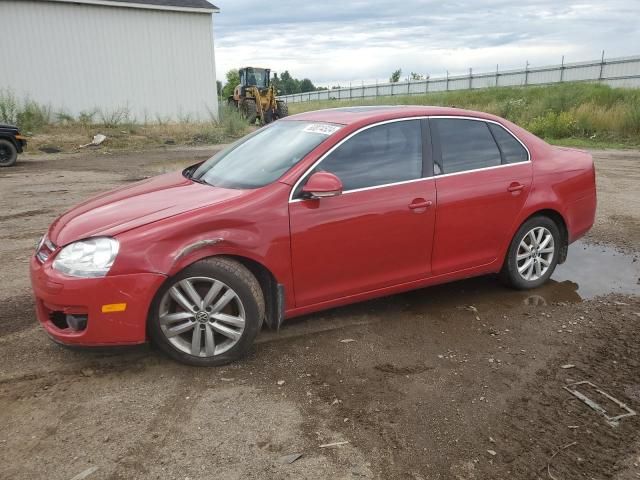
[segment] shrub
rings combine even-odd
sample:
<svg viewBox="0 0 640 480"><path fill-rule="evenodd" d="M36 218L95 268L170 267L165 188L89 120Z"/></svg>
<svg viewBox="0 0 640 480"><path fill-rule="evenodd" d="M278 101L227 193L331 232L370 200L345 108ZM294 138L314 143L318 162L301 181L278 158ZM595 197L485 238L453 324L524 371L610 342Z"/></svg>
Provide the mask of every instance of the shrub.
<svg viewBox="0 0 640 480"><path fill-rule="evenodd" d="M28 131L35 131L40 130L52 122L51 107L41 105L31 100L26 99L22 108L16 115L16 123L21 130Z"/></svg>
<svg viewBox="0 0 640 480"><path fill-rule="evenodd" d="M229 137L236 138L245 134L248 130L248 124L246 120L237 109L227 105L221 105L219 109L219 117L218 124L223 128L224 134Z"/></svg>
<svg viewBox="0 0 640 480"><path fill-rule="evenodd" d="M98 112L102 126L106 128L114 128L123 125L127 125L133 123L130 117L130 112L128 107L121 107L111 110L100 110Z"/></svg>
<svg viewBox="0 0 640 480"><path fill-rule="evenodd" d="M18 103L11 90L0 89L0 122L9 124L13 124L17 123Z"/></svg>
<svg viewBox="0 0 640 480"><path fill-rule="evenodd" d="M558 113L550 111L545 114L535 118L529 123L528 128L531 132L539 136L555 139L570 137L576 132L576 120L570 112L562 112Z"/></svg>
<svg viewBox="0 0 640 480"><path fill-rule="evenodd" d="M636 135L640 134L640 99L637 95L627 106L625 118L623 124L622 129L624 133L632 135Z"/></svg>

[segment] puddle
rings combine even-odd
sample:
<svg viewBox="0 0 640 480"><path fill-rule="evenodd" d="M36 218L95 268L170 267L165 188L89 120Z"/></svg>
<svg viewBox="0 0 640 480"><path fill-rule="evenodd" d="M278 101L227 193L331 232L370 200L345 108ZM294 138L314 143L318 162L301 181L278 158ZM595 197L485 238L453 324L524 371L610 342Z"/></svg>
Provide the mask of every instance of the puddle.
<svg viewBox="0 0 640 480"><path fill-rule="evenodd" d="M559 282L570 281L577 283L577 293L583 298L587 298L614 293L623 294L640 294L640 257L621 253L610 247L587 244L583 242L576 242L569 247L569 253L567 261L563 264L558 266L551 279Z"/></svg>
<svg viewBox="0 0 640 480"><path fill-rule="evenodd" d="M610 247L590 245L579 241L570 246L567 261L558 267L549 281L537 289L522 291L505 287L494 274L426 288L333 309L288 320L280 333L262 332L258 342L262 342L354 326L380 322L387 318L397 319L404 314L419 316L433 314L448 318L453 311L472 305L482 311L507 310L521 305L542 306L558 303L578 303L586 299L614 293L623 294L640 294L640 260L638 256L623 254Z"/></svg>
<svg viewBox="0 0 640 480"><path fill-rule="evenodd" d="M437 286L400 295L406 299L409 311L424 312L426 308L444 309L462 305L473 305L491 308L507 308L522 304L531 305L546 305L559 302L574 303L601 295L614 294L640 294L640 260L637 256L625 254L606 246L589 245L583 242L576 242L570 246L567 261L557 267L550 280L540 287L532 290L514 290L503 286L495 276L480 277Z"/></svg>

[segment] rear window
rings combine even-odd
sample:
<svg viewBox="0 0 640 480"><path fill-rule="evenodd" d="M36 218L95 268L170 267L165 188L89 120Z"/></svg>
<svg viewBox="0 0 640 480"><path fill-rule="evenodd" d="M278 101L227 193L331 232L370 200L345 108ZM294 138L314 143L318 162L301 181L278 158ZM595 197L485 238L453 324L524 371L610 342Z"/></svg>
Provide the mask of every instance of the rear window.
<svg viewBox="0 0 640 480"><path fill-rule="evenodd" d="M275 181L296 164L321 143L339 130L343 126L329 123L298 121L278 121L247 136L203 163L190 177L197 181L224 188L241 189L259 188Z"/></svg>

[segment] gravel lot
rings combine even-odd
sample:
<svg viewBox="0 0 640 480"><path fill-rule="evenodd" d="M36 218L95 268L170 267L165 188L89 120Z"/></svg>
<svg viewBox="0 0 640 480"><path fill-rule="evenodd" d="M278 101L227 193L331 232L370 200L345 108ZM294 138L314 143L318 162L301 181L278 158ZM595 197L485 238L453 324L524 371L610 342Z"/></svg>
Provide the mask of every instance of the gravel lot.
<svg viewBox="0 0 640 480"><path fill-rule="evenodd" d="M52 343L36 323L28 280L27 264L37 239L60 212L92 194L141 178L185 166L211 156L212 148L174 149L108 155L97 151L83 154L21 157L17 166L0 172L0 479L71 479L82 473L89 479L363 479L633 479L640 477L640 416L624 418L616 428L562 388L573 381L589 380L640 413L640 151L593 151L598 171L599 209L596 225L587 238L571 247L568 261L543 288L525 293L507 290L489 276L380 299L291 320L278 334L264 330L252 354L244 361L217 370L179 366L147 346L96 351L70 351ZM293 464L286 461L291 454L303 454Z"/></svg>

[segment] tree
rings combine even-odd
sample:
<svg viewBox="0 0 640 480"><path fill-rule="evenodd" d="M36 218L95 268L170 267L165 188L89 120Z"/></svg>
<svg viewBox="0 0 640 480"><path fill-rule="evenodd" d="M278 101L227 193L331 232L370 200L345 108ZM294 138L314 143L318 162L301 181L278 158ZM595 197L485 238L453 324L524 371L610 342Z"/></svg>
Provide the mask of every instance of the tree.
<svg viewBox="0 0 640 480"><path fill-rule="evenodd" d="M239 71L236 69L232 69L227 72L226 77L227 81L223 88L221 97L225 99L233 95L234 90L236 86L240 83Z"/></svg>
<svg viewBox="0 0 640 480"><path fill-rule="evenodd" d="M424 80L425 78L425 76L424 75L413 72L411 72L410 75L410 79L413 80Z"/></svg>
<svg viewBox="0 0 640 480"><path fill-rule="evenodd" d="M390 83L395 83L399 82L400 78L402 74L402 70L400 69L398 69L392 73L390 79L389 78Z"/></svg>
<svg viewBox="0 0 640 480"><path fill-rule="evenodd" d="M280 76L280 85L281 94L285 95L290 94L301 93L300 85L300 81L292 77L287 69Z"/></svg>
<svg viewBox="0 0 640 480"><path fill-rule="evenodd" d="M316 88L310 79L306 78L299 82L300 93L310 92L316 90Z"/></svg>

